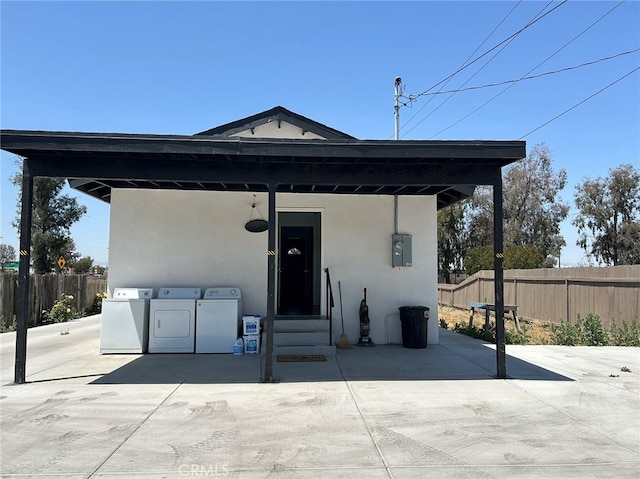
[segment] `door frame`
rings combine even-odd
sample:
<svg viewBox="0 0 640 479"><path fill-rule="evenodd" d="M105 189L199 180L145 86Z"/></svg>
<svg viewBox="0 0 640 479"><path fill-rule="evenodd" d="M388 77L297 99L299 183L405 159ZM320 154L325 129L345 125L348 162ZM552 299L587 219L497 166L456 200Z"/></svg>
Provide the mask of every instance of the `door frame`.
<svg viewBox="0 0 640 479"><path fill-rule="evenodd" d="M324 252L323 247L323 225L322 216L325 211L321 208L283 208L277 210L276 236L278 256L277 266L276 291L277 304L276 305L277 314L285 316L288 315L280 313L281 309L280 275L281 259L280 255L281 247L281 227L295 226L312 227L313 237L313 251L314 258L313 263L312 296L312 312L310 316L318 316L322 314L323 295L327 293L322 289L322 268Z"/></svg>

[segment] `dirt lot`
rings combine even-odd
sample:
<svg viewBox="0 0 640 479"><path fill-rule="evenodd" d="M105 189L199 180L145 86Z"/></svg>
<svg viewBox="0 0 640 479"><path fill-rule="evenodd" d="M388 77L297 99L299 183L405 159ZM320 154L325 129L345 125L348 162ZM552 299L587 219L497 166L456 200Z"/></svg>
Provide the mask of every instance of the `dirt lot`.
<svg viewBox="0 0 640 479"><path fill-rule="evenodd" d="M546 322L536 321L521 321L520 322L524 337L523 343L528 344L552 344L551 324ZM447 329L454 330L456 323L465 326L469 324L470 314L470 310L459 309L447 306L439 306L438 311L438 317L442 327L442 321L447 323ZM474 313L473 325L479 327L484 324L485 316L484 311ZM511 315L505 315L505 329L516 333L515 323ZM490 315L490 324L495 328L495 323L493 314Z"/></svg>

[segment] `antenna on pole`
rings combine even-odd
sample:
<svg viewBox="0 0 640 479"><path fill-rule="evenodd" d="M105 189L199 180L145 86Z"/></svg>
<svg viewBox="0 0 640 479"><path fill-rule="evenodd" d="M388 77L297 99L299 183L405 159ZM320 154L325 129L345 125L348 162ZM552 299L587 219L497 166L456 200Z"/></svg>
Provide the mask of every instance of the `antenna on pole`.
<svg viewBox="0 0 640 479"><path fill-rule="evenodd" d="M399 140L399 132L400 128L399 113L400 108L399 101L399 97L402 95L404 88L402 84L402 80L399 76L395 78L395 87L394 91L395 91L394 97L395 101L394 105L395 127L395 140Z"/></svg>

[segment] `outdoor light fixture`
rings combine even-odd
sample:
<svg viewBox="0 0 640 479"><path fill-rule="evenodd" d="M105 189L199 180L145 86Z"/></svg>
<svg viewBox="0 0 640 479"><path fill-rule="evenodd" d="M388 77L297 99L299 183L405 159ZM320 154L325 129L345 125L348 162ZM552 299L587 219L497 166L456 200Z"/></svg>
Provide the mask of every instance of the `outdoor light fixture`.
<svg viewBox="0 0 640 479"><path fill-rule="evenodd" d="M263 232L268 230L268 223L263 217L259 209L257 210L260 218L253 219L254 210L257 209L256 204L256 196L254 193L250 219L245 225L245 229L250 232L255 233Z"/></svg>

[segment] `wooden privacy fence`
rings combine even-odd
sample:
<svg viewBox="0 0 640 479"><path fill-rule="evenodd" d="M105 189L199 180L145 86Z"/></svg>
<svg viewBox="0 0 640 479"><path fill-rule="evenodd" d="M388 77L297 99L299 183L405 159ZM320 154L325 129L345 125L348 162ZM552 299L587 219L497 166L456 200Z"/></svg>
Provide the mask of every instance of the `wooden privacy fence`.
<svg viewBox="0 0 640 479"><path fill-rule="evenodd" d="M72 295L74 299L74 305L77 311L91 311L97 293L105 292L107 287L107 279L96 279L86 275L30 275L30 288L29 305L30 311L28 325L41 324L42 310L50 310L53 305L63 294ZM12 273L0 274L0 319L2 326L6 327L11 325L17 310L17 285L18 275Z"/></svg>
<svg viewBox="0 0 640 479"><path fill-rule="evenodd" d="M578 315L583 318L590 313L598 315L606 328L614 323L619 326L623 322L640 321L640 265L599 268L595 267L512 270L504 270L504 303L518 305L518 316L527 319L534 319L559 323L562 319L575 323ZM494 271L480 271L458 285L438 284L438 304L468 309L471 302L494 303Z"/></svg>

